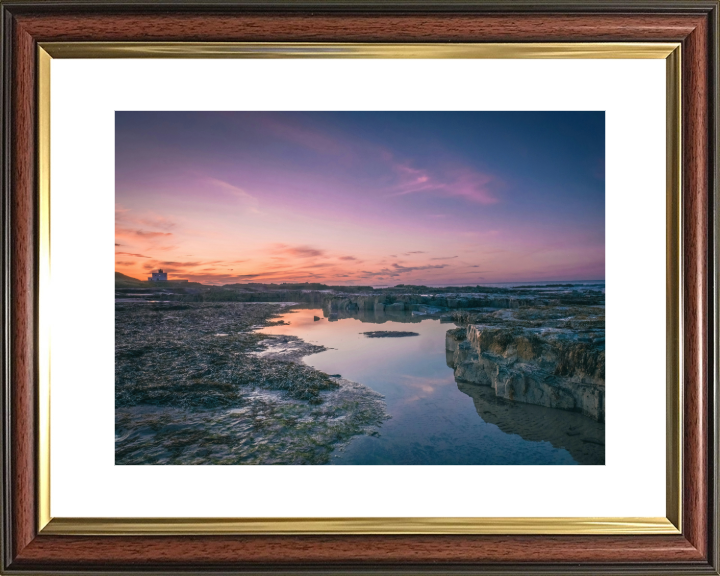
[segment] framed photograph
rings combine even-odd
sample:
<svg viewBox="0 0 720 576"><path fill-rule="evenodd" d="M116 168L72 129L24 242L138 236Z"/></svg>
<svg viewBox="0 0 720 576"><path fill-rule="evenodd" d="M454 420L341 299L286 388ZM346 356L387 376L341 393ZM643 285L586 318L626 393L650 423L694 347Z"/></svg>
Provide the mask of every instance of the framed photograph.
<svg viewBox="0 0 720 576"><path fill-rule="evenodd" d="M2 572L9 574L184 572L530 572L718 574L717 390L717 2L506 3L82 2L8 1L2 2L3 343Z"/></svg>

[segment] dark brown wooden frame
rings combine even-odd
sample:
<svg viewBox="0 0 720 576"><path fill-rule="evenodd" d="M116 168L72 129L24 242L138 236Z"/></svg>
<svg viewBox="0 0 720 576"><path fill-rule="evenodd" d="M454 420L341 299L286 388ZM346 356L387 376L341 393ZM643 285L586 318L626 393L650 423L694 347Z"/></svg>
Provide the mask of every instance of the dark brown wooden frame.
<svg viewBox="0 0 720 576"><path fill-rule="evenodd" d="M211 572L386 571L624 573L637 572L718 574L717 332L717 150L718 2L701 0L654 2L527 3L523 0L501 2L433 3L411 2L299 4L291 1L261 2L104 1L88 0L30 2L9 0L2 3L1 89L2 293L2 553L0 569L4 573L196 571ZM86 536L38 535L36 501L37 272L36 53L38 42L81 41L144 41L510 42L647 41L682 42L683 204L684 363L683 535L610 536Z"/></svg>

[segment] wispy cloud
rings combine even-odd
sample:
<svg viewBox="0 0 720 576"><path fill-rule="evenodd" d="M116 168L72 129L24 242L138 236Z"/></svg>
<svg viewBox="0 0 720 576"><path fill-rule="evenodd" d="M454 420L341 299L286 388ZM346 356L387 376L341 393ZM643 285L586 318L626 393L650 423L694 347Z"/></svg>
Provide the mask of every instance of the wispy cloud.
<svg viewBox="0 0 720 576"><path fill-rule="evenodd" d="M391 278L395 278L405 274L407 274L418 271L441 269L447 267L447 264L437 265L413 266L404 266L398 263L393 263L390 268L384 268L378 271L363 271L360 273L362 278L368 278L375 277L380 278L384 277Z"/></svg>
<svg viewBox="0 0 720 576"><path fill-rule="evenodd" d="M447 267L448 266L444 264L440 265L433 265L417 266L407 267L397 263L391 265L399 273L406 273L423 270L440 269Z"/></svg>
<svg viewBox="0 0 720 576"><path fill-rule="evenodd" d="M415 168L407 164L396 164L394 168L399 177L400 182L391 188L389 196L402 196L426 192L444 196L460 197L475 203L486 204L495 204L500 201L492 189L499 184L499 180L490 174L482 173L466 167L446 169L441 172Z"/></svg>
<svg viewBox="0 0 720 576"><path fill-rule="evenodd" d="M115 204L115 228L116 246L127 245L131 248L139 248L143 250L157 243L156 241L172 237L175 233L167 231L176 226L176 221L166 216L160 216L150 213L137 214L120 204ZM124 244L117 242L117 240L123 240Z"/></svg>
<svg viewBox="0 0 720 576"><path fill-rule="evenodd" d="M264 114L258 117L258 121L262 129L263 133L272 135L291 144L305 148L321 154L349 160L356 158L358 142L345 138L308 126L297 120L285 117L281 119L274 114Z"/></svg>
<svg viewBox="0 0 720 576"><path fill-rule="evenodd" d="M149 239L150 238L155 238L168 237L174 234L169 232L152 231L140 229L116 228L116 237L133 237Z"/></svg>
<svg viewBox="0 0 720 576"><path fill-rule="evenodd" d="M150 216L140 218L136 221L145 226L150 228L154 228L167 231L175 227L176 226L176 222L167 217L150 215Z"/></svg>
<svg viewBox="0 0 720 576"><path fill-rule="evenodd" d="M151 258L151 257L139 254L124 252L116 252L116 255L124 255L136 257L141 258Z"/></svg>
<svg viewBox="0 0 720 576"><path fill-rule="evenodd" d="M201 183L211 187L214 187L223 191L243 201L255 206L259 203L258 199L244 189L227 181L217 178L209 176L201 179Z"/></svg>
<svg viewBox="0 0 720 576"><path fill-rule="evenodd" d="M207 263L197 261L193 262L171 261L165 261L157 263L162 266L169 267L173 266L182 267L195 267L197 266L206 265Z"/></svg>
<svg viewBox="0 0 720 576"><path fill-rule="evenodd" d="M275 244L272 248L273 252L280 255L299 258L316 258L325 256L326 251L324 250L305 245L295 246L284 244Z"/></svg>

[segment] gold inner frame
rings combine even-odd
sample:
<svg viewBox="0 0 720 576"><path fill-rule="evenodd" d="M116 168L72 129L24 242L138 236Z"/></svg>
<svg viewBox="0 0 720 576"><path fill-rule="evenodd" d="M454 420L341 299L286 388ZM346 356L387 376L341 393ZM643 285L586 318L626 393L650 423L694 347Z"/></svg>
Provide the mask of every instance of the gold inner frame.
<svg viewBox="0 0 720 576"><path fill-rule="evenodd" d="M90 535L257 534L581 534L585 535L676 534L681 533L682 455L682 385L680 376L682 364L681 249L681 45L677 43L580 43L462 44L230 43L189 43L179 42L143 43L69 42L65 43L39 43L38 48L38 119L39 271L38 438L38 530L44 534ZM49 316L50 270L50 74L52 58L383 58L582 59L666 59L666 288L667 292L666 321L667 426L666 431L666 517L648 518L550 518L546 517L510 518L77 518L52 518L50 511L50 355L51 341Z"/></svg>

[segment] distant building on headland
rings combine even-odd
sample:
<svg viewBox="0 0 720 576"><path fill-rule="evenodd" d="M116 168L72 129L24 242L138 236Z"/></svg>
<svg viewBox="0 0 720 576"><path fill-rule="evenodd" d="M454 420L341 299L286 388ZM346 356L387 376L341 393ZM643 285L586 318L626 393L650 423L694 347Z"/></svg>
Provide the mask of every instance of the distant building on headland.
<svg viewBox="0 0 720 576"><path fill-rule="evenodd" d="M186 279L176 279L168 280L168 273L163 271L164 270L160 269L156 271L152 271L151 275L148 279L149 282L171 282L173 286L179 283L187 283L190 282Z"/></svg>
<svg viewBox="0 0 720 576"><path fill-rule="evenodd" d="M152 276L148 278L148 281L155 282L164 282L168 281L168 274L161 269L157 271L152 271Z"/></svg>

